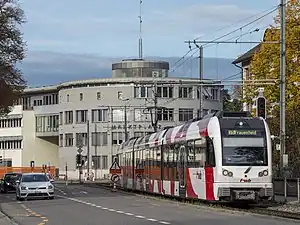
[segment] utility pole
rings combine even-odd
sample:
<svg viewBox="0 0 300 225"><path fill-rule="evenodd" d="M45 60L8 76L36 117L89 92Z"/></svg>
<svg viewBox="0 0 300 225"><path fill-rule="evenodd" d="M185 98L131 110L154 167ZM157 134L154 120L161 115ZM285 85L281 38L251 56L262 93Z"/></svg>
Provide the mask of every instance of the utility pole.
<svg viewBox="0 0 300 225"><path fill-rule="evenodd" d="M286 0L281 0L280 7L280 25L281 29L280 30L280 157L280 165L282 169L285 165L284 158L286 153L285 142L286 137L285 120L285 88L286 62L286 44L285 39L286 21L285 17L286 5Z"/></svg>
<svg viewBox="0 0 300 225"><path fill-rule="evenodd" d="M87 121L87 176L88 176L87 180L89 180L90 168L90 124L88 119Z"/></svg>
<svg viewBox="0 0 300 225"><path fill-rule="evenodd" d="M129 140L128 139L128 131L127 126L128 128L127 121L127 106L125 101L124 112L124 124L125 128L124 126L125 136L125 141Z"/></svg>
<svg viewBox="0 0 300 225"><path fill-rule="evenodd" d="M202 84L203 78L203 46L200 46L199 51L199 76L201 84ZM199 115L201 119L203 116L203 89L202 85L200 85L199 90L200 94L199 92L200 108L200 113Z"/></svg>
<svg viewBox="0 0 300 225"><path fill-rule="evenodd" d="M154 123L152 124L154 129L154 132L157 132L157 125L158 121L157 114L157 103L158 105L157 98L157 84L155 80L154 87L154 117L153 119Z"/></svg>
<svg viewBox="0 0 300 225"><path fill-rule="evenodd" d="M98 139L97 128L97 124L95 123L94 131L95 133L95 141L94 139L95 143L94 142L95 146L95 158L94 162L95 174L95 179L97 179L97 173L99 162L98 163L97 151Z"/></svg>

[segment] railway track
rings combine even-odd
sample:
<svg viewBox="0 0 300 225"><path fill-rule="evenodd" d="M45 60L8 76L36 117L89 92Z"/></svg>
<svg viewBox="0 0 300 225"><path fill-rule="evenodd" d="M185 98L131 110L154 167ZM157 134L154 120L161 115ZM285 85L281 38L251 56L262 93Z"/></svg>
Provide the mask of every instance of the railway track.
<svg viewBox="0 0 300 225"><path fill-rule="evenodd" d="M300 220L300 214L292 212L275 210L276 209L270 209L269 207L279 206L283 204L279 203L275 202L266 204L262 204L256 205L258 204L244 205L233 204L219 203L209 203L199 200L191 199L193 200L186 199L176 198L168 196L165 196L157 194L152 194L140 191L132 190L118 187L117 190L125 192L129 192L145 196L166 199L176 201L183 203L209 207L211 208L215 208L232 211L236 211L240 212L271 216L285 218L289 219ZM103 184L85 184L91 186L97 186L109 189L113 189L111 184L107 184L101 183Z"/></svg>

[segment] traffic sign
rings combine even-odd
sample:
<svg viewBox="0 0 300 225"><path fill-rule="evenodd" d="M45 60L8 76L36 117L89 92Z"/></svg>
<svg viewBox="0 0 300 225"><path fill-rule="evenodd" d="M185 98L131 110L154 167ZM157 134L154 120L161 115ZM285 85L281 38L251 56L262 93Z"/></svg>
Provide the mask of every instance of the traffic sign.
<svg viewBox="0 0 300 225"><path fill-rule="evenodd" d="M77 151L80 155L83 151L83 150L80 146Z"/></svg>
<svg viewBox="0 0 300 225"><path fill-rule="evenodd" d="M118 163L116 159L115 160L110 168L110 174L121 174L121 168Z"/></svg>
<svg viewBox="0 0 300 225"><path fill-rule="evenodd" d="M111 180L114 182L119 182L117 181L121 178L116 174L115 174L111 176Z"/></svg>

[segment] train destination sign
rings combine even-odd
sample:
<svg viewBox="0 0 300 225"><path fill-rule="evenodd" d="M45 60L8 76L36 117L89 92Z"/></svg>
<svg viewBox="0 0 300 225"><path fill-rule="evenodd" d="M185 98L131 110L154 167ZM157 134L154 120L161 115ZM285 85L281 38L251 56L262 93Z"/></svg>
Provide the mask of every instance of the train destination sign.
<svg viewBox="0 0 300 225"><path fill-rule="evenodd" d="M227 135L234 136L256 136L260 133L255 130L227 130Z"/></svg>

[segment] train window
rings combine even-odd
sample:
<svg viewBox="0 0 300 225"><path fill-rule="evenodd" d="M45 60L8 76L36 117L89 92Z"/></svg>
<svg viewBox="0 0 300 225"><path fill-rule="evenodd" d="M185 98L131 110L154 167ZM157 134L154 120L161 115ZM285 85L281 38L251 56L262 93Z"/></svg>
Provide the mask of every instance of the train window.
<svg viewBox="0 0 300 225"><path fill-rule="evenodd" d="M192 142L188 142L187 145L187 167L190 168L195 168L196 166L196 157L195 148L194 141Z"/></svg>
<svg viewBox="0 0 300 225"><path fill-rule="evenodd" d="M205 165L206 159L207 145L206 138L202 138L202 139L197 140L194 142L195 160L195 166L196 168L200 167L204 167Z"/></svg>

